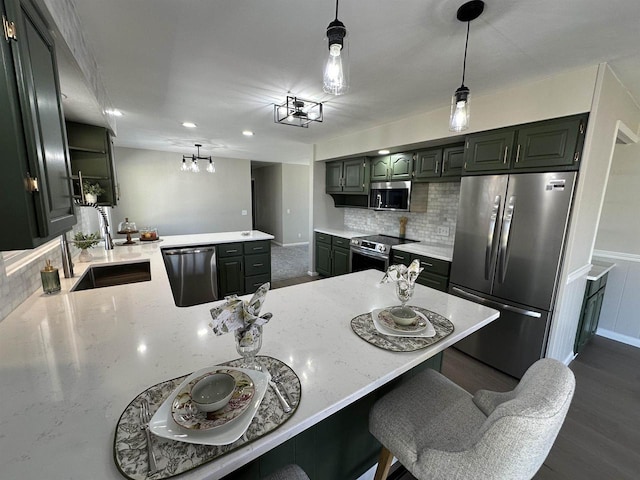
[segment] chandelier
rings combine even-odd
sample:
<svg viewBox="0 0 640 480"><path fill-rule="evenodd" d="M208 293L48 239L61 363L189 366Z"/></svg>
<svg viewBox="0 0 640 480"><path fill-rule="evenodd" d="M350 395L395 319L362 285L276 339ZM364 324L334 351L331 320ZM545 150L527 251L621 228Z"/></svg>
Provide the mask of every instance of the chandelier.
<svg viewBox="0 0 640 480"><path fill-rule="evenodd" d="M197 162L199 160L208 160L209 164L207 165L206 170L209 173L215 173L215 166L211 156L201 156L199 150L202 145L200 144L194 144L197 148L197 154L193 155L183 155L182 163L180 171L185 172L190 172L197 173L201 170Z"/></svg>

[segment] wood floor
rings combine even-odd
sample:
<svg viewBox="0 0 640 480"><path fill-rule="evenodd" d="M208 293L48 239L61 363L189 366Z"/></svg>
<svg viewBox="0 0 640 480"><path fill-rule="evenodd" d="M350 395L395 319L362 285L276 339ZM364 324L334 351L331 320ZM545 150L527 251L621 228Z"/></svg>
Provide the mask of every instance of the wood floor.
<svg viewBox="0 0 640 480"><path fill-rule="evenodd" d="M546 461L534 478L538 480L595 479L636 480L640 478L640 349L596 336L570 365L576 377L576 391L565 422ZM518 381L491 368L452 348L444 352L443 373L452 380L470 392L483 388L505 391L511 389ZM415 478L406 472L396 472L393 478L400 480L411 480Z"/></svg>

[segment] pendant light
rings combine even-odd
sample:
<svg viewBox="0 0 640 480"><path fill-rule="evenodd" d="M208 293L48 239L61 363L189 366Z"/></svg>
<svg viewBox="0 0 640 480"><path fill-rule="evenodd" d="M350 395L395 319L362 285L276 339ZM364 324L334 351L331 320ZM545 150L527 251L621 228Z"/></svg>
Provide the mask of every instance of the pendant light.
<svg viewBox="0 0 640 480"><path fill-rule="evenodd" d="M457 12L457 20L467 23L467 29L464 54L462 80L461 86L455 92L452 98L450 118L450 131L455 132L460 132L468 129L469 125L470 111L469 106L470 92L469 88L464 85L469 34L470 26L470 22L480 16L484 9L484 2L480 0L472 0L462 5Z"/></svg>
<svg viewBox="0 0 640 480"><path fill-rule="evenodd" d="M323 80L323 88L324 92L335 95L341 95L347 92L348 88L348 57L347 59L348 48L345 48L345 39L347 32L345 25L338 19L338 0L336 0L336 12L335 19L327 27L326 34L328 41L329 54L327 62L325 66Z"/></svg>
<svg viewBox="0 0 640 480"><path fill-rule="evenodd" d="M200 172L200 168L196 160L208 160L209 162L208 166L206 167L206 171L210 173L215 173L215 166L211 156L201 156L199 150L202 145L200 144L195 144L197 150L197 154L193 155L183 155L182 163L180 170L183 172L191 172L196 173ZM186 162L190 159L190 165Z"/></svg>

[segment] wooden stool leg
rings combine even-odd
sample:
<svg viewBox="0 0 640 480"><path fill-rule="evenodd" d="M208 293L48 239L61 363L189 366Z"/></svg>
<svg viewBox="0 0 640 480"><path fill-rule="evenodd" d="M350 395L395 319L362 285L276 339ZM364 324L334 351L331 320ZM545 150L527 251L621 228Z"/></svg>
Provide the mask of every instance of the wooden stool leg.
<svg viewBox="0 0 640 480"><path fill-rule="evenodd" d="M378 464L374 479L375 480L384 480L387 478L392 462L394 456L387 448L383 447L381 450Z"/></svg>

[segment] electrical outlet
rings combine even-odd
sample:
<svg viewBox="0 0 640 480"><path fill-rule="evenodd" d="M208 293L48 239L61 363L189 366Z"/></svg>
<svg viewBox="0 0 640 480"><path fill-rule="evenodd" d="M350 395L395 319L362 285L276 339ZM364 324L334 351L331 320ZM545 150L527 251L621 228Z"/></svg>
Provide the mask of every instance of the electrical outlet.
<svg viewBox="0 0 640 480"><path fill-rule="evenodd" d="M243 210L242 209L241 214L244 216L248 215L248 211L247 210Z"/></svg>
<svg viewBox="0 0 640 480"><path fill-rule="evenodd" d="M298 233L298 238L301 238L302 237L301 233Z"/></svg>
<svg viewBox="0 0 640 480"><path fill-rule="evenodd" d="M436 230L436 234L439 235L444 236L448 236L449 234L449 227L443 226L438 226Z"/></svg>

